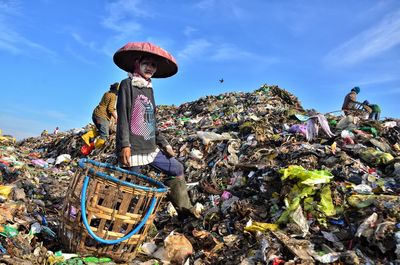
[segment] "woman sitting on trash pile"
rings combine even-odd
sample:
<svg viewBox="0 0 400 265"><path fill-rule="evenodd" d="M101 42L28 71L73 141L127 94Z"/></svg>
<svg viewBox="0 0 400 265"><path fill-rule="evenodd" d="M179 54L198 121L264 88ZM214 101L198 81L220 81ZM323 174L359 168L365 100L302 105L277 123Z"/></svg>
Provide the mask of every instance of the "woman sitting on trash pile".
<svg viewBox="0 0 400 265"><path fill-rule="evenodd" d="M196 214L189 198L184 177L184 167L175 157L175 153L171 146L162 135L158 132L155 117L155 103L151 78L163 78L173 76L177 71L177 65L174 58L167 52L159 47L149 43L129 43L115 53L114 57L114 61L118 67L128 72L129 77L121 81L117 103L117 112L118 116L117 127L116 143L120 164L132 171L140 172L142 165L149 165L159 171L165 173L168 177L165 184L170 187L170 199L179 212L190 213L196 216Z"/></svg>

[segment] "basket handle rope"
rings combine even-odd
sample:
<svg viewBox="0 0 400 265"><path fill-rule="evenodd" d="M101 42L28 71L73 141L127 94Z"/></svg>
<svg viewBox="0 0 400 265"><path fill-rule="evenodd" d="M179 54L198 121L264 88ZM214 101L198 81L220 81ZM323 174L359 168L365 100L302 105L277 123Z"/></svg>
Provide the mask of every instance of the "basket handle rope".
<svg viewBox="0 0 400 265"><path fill-rule="evenodd" d="M117 244L128 239L138 232L144 225L147 221L154 209L157 201L155 194L151 201L150 206L144 217L142 219L140 223L130 232L124 236L118 239L110 240L106 240L96 235L91 228L88 222L86 214L86 194L88 186L90 179L89 175L86 175L83 183L81 195L81 205L82 217L83 223L88 233L97 241L104 244ZM84 158L79 161L79 166L82 168L86 168L85 163L90 163L100 167L104 167L116 170L125 173L136 176L159 186L161 188L151 188L133 184L129 182L123 181L101 172L96 171L89 167L89 172L103 178L122 185L140 189L147 191L160 192L166 192L166 187L160 182L140 174L119 168L106 164L98 162L88 159Z"/></svg>

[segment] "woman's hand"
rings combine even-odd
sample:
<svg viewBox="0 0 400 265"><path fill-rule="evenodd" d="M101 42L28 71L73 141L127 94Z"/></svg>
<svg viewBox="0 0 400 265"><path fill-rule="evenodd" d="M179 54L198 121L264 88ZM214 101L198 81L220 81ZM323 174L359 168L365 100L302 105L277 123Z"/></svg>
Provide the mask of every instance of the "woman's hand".
<svg viewBox="0 0 400 265"><path fill-rule="evenodd" d="M166 152L168 156L172 157L176 157L176 154L173 149L171 145L167 145L165 148L165 152Z"/></svg>
<svg viewBox="0 0 400 265"><path fill-rule="evenodd" d="M130 147L123 147L120 152L120 161L122 165L126 167L130 167L131 150Z"/></svg>

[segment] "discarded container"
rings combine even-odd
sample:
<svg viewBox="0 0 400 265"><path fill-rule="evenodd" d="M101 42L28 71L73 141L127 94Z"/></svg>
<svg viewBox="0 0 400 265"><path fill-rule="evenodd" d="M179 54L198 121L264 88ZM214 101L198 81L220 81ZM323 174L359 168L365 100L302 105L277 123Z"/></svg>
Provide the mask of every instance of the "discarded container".
<svg viewBox="0 0 400 265"><path fill-rule="evenodd" d="M159 205L167 190L162 183L146 176L103 163L84 158L79 161L79 168L69 187L63 206L61 214L60 236L61 240L69 251L87 255L104 256L110 257L115 261L121 261L126 262L132 260L136 255L140 245L146 237L147 232L153 221Z"/></svg>

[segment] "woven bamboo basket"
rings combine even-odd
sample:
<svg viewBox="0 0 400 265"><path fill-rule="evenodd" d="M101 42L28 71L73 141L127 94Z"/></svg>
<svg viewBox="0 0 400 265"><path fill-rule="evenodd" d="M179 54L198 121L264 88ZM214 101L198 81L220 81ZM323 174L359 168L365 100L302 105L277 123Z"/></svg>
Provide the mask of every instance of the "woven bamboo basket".
<svg viewBox="0 0 400 265"><path fill-rule="evenodd" d="M107 256L116 261L128 262L134 259L142 242L145 238L161 202L166 193L167 189L162 183L149 177L106 164L84 158L79 161L79 167L68 189L61 212L61 223L59 231L60 238L68 251L84 255Z"/></svg>

